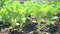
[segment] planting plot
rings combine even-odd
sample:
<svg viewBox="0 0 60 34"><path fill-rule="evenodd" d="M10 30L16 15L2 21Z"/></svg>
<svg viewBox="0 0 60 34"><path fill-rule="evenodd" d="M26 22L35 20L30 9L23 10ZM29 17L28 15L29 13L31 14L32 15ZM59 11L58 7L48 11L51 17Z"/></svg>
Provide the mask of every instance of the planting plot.
<svg viewBox="0 0 60 34"><path fill-rule="evenodd" d="M1 3L0 6L1 4L0 9L0 34L60 34L60 1L52 1L48 2L50 1L38 2L39 1L34 2L30 1L30 0L23 3L22 3L18 1L14 2L16 1L8 0L9 1L5 0L2 0L4 1L0 0Z"/></svg>

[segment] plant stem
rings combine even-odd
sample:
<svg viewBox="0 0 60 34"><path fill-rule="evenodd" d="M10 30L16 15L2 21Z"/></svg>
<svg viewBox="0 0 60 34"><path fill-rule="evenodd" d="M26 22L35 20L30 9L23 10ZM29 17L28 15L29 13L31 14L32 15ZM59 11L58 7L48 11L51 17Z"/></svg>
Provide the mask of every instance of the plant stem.
<svg viewBox="0 0 60 34"><path fill-rule="evenodd" d="M12 16L11 21L11 25L13 29L15 24L14 22L15 22Z"/></svg>
<svg viewBox="0 0 60 34"><path fill-rule="evenodd" d="M37 21L38 25L37 26L38 30L37 28L38 34L40 34L40 25L41 20L39 21L38 19Z"/></svg>
<svg viewBox="0 0 60 34"><path fill-rule="evenodd" d="M41 26L40 28L41 23L40 25L42 18L40 17L42 17L40 12L38 11L37 10L36 18L37 20L35 21L39 24L37 26L38 30L37 28L38 32L38 34L40 34L40 32Z"/></svg>
<svg viewBox="0 0 60 34"><path fill-rule="evenodd" d="M23 23L21 19L20 22L20 31L22 31L23 26L22 22Z"/></svg>

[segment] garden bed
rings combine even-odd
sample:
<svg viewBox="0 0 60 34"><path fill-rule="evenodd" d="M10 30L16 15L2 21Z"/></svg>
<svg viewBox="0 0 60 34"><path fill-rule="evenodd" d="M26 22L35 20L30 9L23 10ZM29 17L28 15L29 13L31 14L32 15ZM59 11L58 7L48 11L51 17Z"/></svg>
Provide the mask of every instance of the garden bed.
<svg viewBox="0 0 60 34"><path fill-rule="evenodd" d="M17 1L15 2L11 0L7 1L9 2L5 1L2 1L0 0L1 2L0 15L0 34L60 34L60 2L55 1L57 2L54 1L52 2L53 1L49 2L48 1L42 2L34 2L28 1L21 4L21 3Z"/></svg>

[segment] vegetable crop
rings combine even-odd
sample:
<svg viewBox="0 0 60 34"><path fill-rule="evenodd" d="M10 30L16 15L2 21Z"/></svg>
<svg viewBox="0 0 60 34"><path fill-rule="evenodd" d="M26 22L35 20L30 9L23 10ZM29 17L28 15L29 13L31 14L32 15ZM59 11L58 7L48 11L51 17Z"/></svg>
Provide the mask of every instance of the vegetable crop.
<svg viewBox="0 0 60 34"><path fill-rule="evenodd" d="M32 15L30 16L36 18L36 23L38 23L37 28L39 29L36 29L40 32L41 27L40 26L41 23L43 18L45 17L46 19L46 25L51 24L52 18L55 17L55 13L58 12L59 8L60 10L60 2L55 2L57 3L53 2L34 2L28 1L23 4L22 5L19 1L13 2L15 1L9 1L7 2L6 0L5 4L5 8L4 6L0 11L0 15L2 18L4 23L9 22L11 23L12 28L14 28L17 22L16 22L18 18L19 22L19 27L20 25L19 30L22 31L24 25L22 24L26 23L26 20L29 15Z"/></svg>

